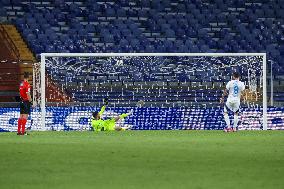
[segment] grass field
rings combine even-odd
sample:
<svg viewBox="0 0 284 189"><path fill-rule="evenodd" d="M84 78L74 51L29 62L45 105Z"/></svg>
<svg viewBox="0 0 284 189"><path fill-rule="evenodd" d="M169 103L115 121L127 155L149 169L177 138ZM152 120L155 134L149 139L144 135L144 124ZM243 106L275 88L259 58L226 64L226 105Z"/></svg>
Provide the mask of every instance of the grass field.
<svg viewBox="0 0 284 189"><path fill-rule="evenodd" d="M0 189L18 188L32 188L36 189L45 188L63 188L67 189L74 188L117 188L126 189L130 188L137 189L143 188L148 189L171 188L221 189L225 188L236 189L244 188L257 189L263 188L284 189L284 131L246 131L235 133L224 133L220 131L127 131L125 132L34 132L29 136L18 136L14 133L0 133Z"/></svg>

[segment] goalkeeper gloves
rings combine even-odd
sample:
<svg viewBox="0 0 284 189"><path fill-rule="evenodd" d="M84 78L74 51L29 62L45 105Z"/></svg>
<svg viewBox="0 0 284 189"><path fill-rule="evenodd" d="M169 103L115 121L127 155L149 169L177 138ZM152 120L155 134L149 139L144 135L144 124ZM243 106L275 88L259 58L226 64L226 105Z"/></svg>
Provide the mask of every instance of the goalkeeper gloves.
<svg viewBox="0 0 284 189"><path fill-rule="evenodd" d="M103 101L104 105L108 105L108 98L107 97L103 99Z"/></svg>

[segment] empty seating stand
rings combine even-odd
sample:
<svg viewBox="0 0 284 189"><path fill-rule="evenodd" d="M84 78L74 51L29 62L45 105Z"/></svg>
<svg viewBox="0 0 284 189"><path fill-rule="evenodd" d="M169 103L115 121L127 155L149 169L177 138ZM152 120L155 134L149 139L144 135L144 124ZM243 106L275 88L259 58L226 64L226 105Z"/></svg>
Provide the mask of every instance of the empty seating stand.
<svg viewBox="0 0 284 189"><path fill-rule="evenodd" d="M283 74L283 34L284 30L283 23L283 0L254 2L248 1L221 0L209 2L183 1L173 1L169 0L161 1L152 0L134 1L95 1L91 0L83 1L65 1L61 0L51 1L43 1L37 0L33 1L1 0L0 16L5 17L10 21L14 22L36 54L43 52L164 52L268 52L269 58L279 65L276 71ZM173 44L168 46L169 42Z"/></svg>
<svg viewBox="0 0 284 189"><path fill-rule="evenodd" d="M0 15L1 21L11 22L15 24L34 53L38 56L43 52L172 52L267 52L269 61L273 62L273 71L275 75L284 75L284 4L283 0L251 1L222 0L201 2L193 0L186 1L158 0L127 1L123 0L114 1L102 0L97 1L93 0L80 1L66 0L32 0L28 1L10 0L0 0ZM181 74L159 76L158 73L154 80L168 82L188 82L192 80ZM150 81L154 79L140 75L132 75L132 79L119 77L107 78L112 83L122 83L128 81ZM78 83L79 89L81 84L90 82L75 80L69 80ZM64 75L60 79L59 75L53 78L58 82L62 82ZM88 81L104 81L103 77ZM83 101L79 93L74 96ZM194 81L200 81L201 75ZM217 76L215 81L208 81L209 83L218 81ZM277 95L277 100L282 100ZM217 98L212 95L212 99Z"/></svg>

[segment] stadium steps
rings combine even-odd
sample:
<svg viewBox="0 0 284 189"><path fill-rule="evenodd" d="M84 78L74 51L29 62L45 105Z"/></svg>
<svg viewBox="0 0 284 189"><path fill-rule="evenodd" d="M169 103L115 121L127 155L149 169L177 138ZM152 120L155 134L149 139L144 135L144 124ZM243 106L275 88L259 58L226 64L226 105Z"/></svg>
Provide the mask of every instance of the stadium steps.
<svg viewBox="0 0 284 189"><path fill-rule="evenodd" d="M1 92L6 91L18 91L18 87L19 79L17 72L18 74L19 66L16 64L15 64L8 62L2 62L0 65L0 90Z"/></svg>
<svg viewBox="0 0 284 189"><path fill-rule="evenodd" d="M4 28L15 45L19 53L19 57L18 59L24 63L20 64L19 63L20 70L16 73L20 73L21 77L20 79L23 79L23 73L26 72L33 73L32 63L36 62L36 60L34 56L23 39L18 31L14 25L3 25L3 29ZM56 102L72 102L72 100L64 91L59 88L55 82L52 82L47 76L47 98L49 101ZM1 84L1 89L10 90L14 91L18 89L18 85L19 79L17 79L16 84L12 85L8 83L7 86L2 86ZM11 101L11 98L5 98L5 101ZM31 85L33 83L32 79L31 75L29 80L30 80ZM1 68L5 68L3 67L1 66Z"/></svg>
<svg viewBox="0 0 284 189"><path fill-rule="evenodd" d="M10 38L13 42L19 53L19 55L18 59L22 62L24 62L24 64L20 64L20 73L23 74L24 72L28 72L32 73L32 63L36 62L36 60L32 53L18 31L14 25L3 25L4 28L8 34Z"/></svg>
<svg viewBox="0 0 284 189"><path fill-rule="evenodd" d="M3 25L4 29L5 29L9 36L13 41L20 54L20 60L25 61L31 62L35 62L36 60L30 49L29 49L27 45L14 25Z"/></svg>
<svg viewBox="0 0 284 189"><path fill-rule="evenodd" d="M18 55L19 57L17 58L19 62L23 62L20 64L19 65L19 70L18 72L21 77L20 76L20 80L24 80L23 79L24 72L29 72L30 74L30 79L29 79L31 84L33 83L31 73L32 75L33 71L32 64L37 61L36 60L34 56L23 39L18 31L14 25L3 25L3 27L8 35L9 37L12 41L19 54Z"/></svg>
<svg viewBox="0 0 284 189"><path fill-rule="evenodd" d="M18 76L19 70L19 65L14 63L16 63L18 59L18 54L13 45L13 43L4 29L2 25L0 25L0 94L0 102L15 101L14 96L10 93L4 93L8 91L9 91L18 93L19 75Z"/></svg>

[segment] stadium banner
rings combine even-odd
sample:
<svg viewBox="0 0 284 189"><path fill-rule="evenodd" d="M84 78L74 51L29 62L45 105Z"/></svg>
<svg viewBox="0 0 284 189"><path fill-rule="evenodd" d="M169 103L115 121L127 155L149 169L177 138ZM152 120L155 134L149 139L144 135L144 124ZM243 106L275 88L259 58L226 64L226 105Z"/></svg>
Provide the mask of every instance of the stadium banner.
<svg viewBox="0 0 284 189"><path fill-rule="evenodd" d="M221 130L226 126L223 117L223 108L177 108L145 107L139 108L135 107L133 114L122 121L117 123L124 126L128 126L132 127L132 130ZM48 107L46 114L46 126L44 130L64 131L75 130L90 130L91 113L100 109L95 107ZM242 108L240 113L238 130L262 130L262 108ZM19 108L0 108L0 132L17 131L17 122L19 115ZM267 116L268 118L268 130L277 130L284 129L284 108L269 107ZM33 110L30 116L26 127L32 130L40 130L40 111ZM132 108L126 107L107 108L107 109L103 115L103 119L108 119L129 111Z"/></svg>

